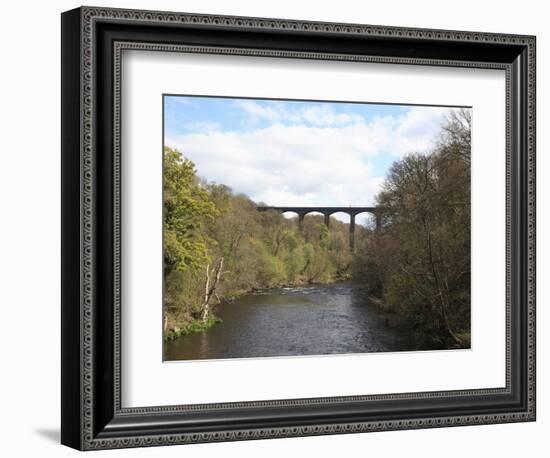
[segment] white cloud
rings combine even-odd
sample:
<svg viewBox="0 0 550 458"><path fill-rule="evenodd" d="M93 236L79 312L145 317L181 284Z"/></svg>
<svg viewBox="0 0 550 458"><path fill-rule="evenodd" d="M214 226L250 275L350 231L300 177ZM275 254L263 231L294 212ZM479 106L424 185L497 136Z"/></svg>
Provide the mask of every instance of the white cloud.
<svg viewBox="0 0 550 458"><path fill-rule="evenodd" d="M298 107L291 109L285 105L279 104L267 105L256 102L252 100L235 100L235 106L243 110L248 117L250 122L257 123L261 121L265 121L273 123L282 123L305 124L316 126L340 126L357 123L364 122L364 118L359 114L337 113L331 106L325 105Z"/></svg>
<svg viewBox="0 0 550 458"><path fill-rule="evenodd" d="M221 125L220 127L219 123L214 122L196 121L195 122L187 123L184 126L187 131L194 132L202 132L206 133L220 130Z"/></svg>
<svg viewBox="0 0 550 458"><path fill-rule="evenodd" d="M263 105L251 100L236 100L234 103L236 107L242 109L248 116L252 122L266 121L271 122L279 122L292 117L288 110L284 109L282 105L275 104L269 105Z"/></svg>
<svg viewBox="0 0 550 458"><path fill-rule="evenodd" d="M336 113L330 106L324 105L320 105L316 106L313 106L301 109L299 117L310 124L318 126L335 126L351 124L363 122L365 119L361 116L356 114L340 113Z"/></svg>
<svg viewBox="0 0 550 458"><path fill-rule="evenodd" d="M192 106L193 104L193 102L189 99L186 97L182 97L170 96L170 101L173 101L181 105L188 106Z"/></svg>
<svg viewBox="0 0 550 458"><path fill-rule="evenodd" d="M317 124L282 124L280 108L262 106L251 101L239 101L248 112L274 123L268 127L254 129L244 132L225 132L218 130L201 131L196 133L166 138L165 144L178 149L187 157L195 162L199 175L210 181L226 184L236 192L244 193L257 202L264 202L270 205L349 206L372 205L382 182L384 171L376 170L376 161L387 163L387 154L395 158L409 152L429 150L438 131L444 109L413 108L401 116L376 117L369 123L349 116L345 123L336 113L324 110L313 112L309 109L303 110L300 117L313 116L318 119Z"/></svg>

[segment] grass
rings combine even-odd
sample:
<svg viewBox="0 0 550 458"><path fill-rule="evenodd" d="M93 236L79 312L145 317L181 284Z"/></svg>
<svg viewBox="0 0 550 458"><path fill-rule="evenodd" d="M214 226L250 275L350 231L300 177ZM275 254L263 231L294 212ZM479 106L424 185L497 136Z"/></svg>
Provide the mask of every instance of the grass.
<svg viewBox="0 0 550 458"><path fill-rule="evenodd" d="M165 340L173 340L181 336L204 331L208 329L217 323L221 323L223 321L214 315L210 315L206 321L196 319L191 321L191 322L181 328L177 327L172 330L166 331L164 335Z"/></svg>

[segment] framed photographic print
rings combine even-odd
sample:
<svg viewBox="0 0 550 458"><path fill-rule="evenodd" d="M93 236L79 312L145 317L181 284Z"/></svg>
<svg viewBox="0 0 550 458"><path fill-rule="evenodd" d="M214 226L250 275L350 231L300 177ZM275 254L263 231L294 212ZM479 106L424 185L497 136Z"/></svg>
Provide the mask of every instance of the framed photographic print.
<svg viewBox="0 0 550 458"><path fill-rule="evenodd" d="M62 443L82 450L527 421L535 420L535 37L527 36L83 7L62 14Z"/></svg>

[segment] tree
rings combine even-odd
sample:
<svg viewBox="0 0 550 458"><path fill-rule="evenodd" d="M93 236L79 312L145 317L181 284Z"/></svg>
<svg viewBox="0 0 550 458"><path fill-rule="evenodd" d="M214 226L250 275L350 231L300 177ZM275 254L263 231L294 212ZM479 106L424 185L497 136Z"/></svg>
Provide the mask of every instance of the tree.
<svg viewBox="0 0 550 458"><path fill-rule="evenodd" d="M213 220L218 213L206 190L197 178L194 164L182 156L178 151L164 147L164 185L163 189L164 205L164 255L165 299L164 330L176 329L183 323L189 323L200 310L199 294L200 286L203 282L203 269L209 258L207 247L209 240L204 230L205 223Z"/></svg>
<svg viewBox="0 0 550 458"><path fill-rule="evenodd" d="M208 239L203 229L205 221L212 221L218 212L207 192L197 178L194 163L182 157L179 151L164 147L164 263L165 273L168 274L173 270L197 269L201 269L207 259L207 247Z"/></svg>
<svg viewBox="0 0 550 458"><path fill-rule="evenodd" d="M468 110L451 111L442 127L441 136L434 151L427 154L409 154L393 164L377 198L378 205L384 208L385 226L379 234L373 233L366 246L370 256L369 262L363 266L366 280L371 284L372 289L381 295L387 307L407 317L413 321L421 338L444 345L468 346L470 333L470 116Z"/></svg>

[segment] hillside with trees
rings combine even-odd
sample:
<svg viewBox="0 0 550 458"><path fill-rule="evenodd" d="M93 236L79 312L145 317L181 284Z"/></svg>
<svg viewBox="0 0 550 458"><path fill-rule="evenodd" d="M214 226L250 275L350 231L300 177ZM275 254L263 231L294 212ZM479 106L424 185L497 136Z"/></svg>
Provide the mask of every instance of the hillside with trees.
<svg viewBox="0 0 550 458"><path fill-rule="evenodd" d="M407 319L415 328L419 339L431 345L438 343L444 348L468 348L470 344L470 200L471 115L468 110L451 111L442 128L439 140L434 150L428 154L409 154L393 164L377 198L377 204L386 210L382 230L369 236L363 253L357 253L355 271L379 299L384 309Z"/></svg>
<svg viewBox="0 0 550 458"><path fill-rule="evenodd" d="M330 232L321 215L310 214L305 217L302 231L298 227L297 218L287 218L275 211L258 212L257 205L245 195L233 193L231 189L222 184L208 183L197 176L194 164L179 152L167 147L164 151L164 261L165 289L164 332L168 338L208 328L216 322L214 307L235 297L254 290L284 286L293 286L314 283L327 283L351 278L352 254L349 250L349 226L331 217ZM356 227L356 246L360 247L366 239L367 229Z"/></svg>
<svg viewBox="0 0 550 458"><path fill-rule="evenodd" d="M257 204L244 195L235 193L225 185L208 182L198 177L194 164L179 152L168 147L164 151L164 265L165 283L164 332L167 339L210 327L216 322L215 307L220 306L245 293L260 289L353 279L363 283L384 312L406 321L415 329L419 342L443 348L468 348L470 344L470 167L471 117L469 110L450 110L434 150L407 154L392 164L375 203L384 209L381 230L356 226L356 248L354 254L349 251L349 225L331 218L329 231L320 215L307 214L301 231L295 218L287 218L275 211L258 212Z"/></svg>

